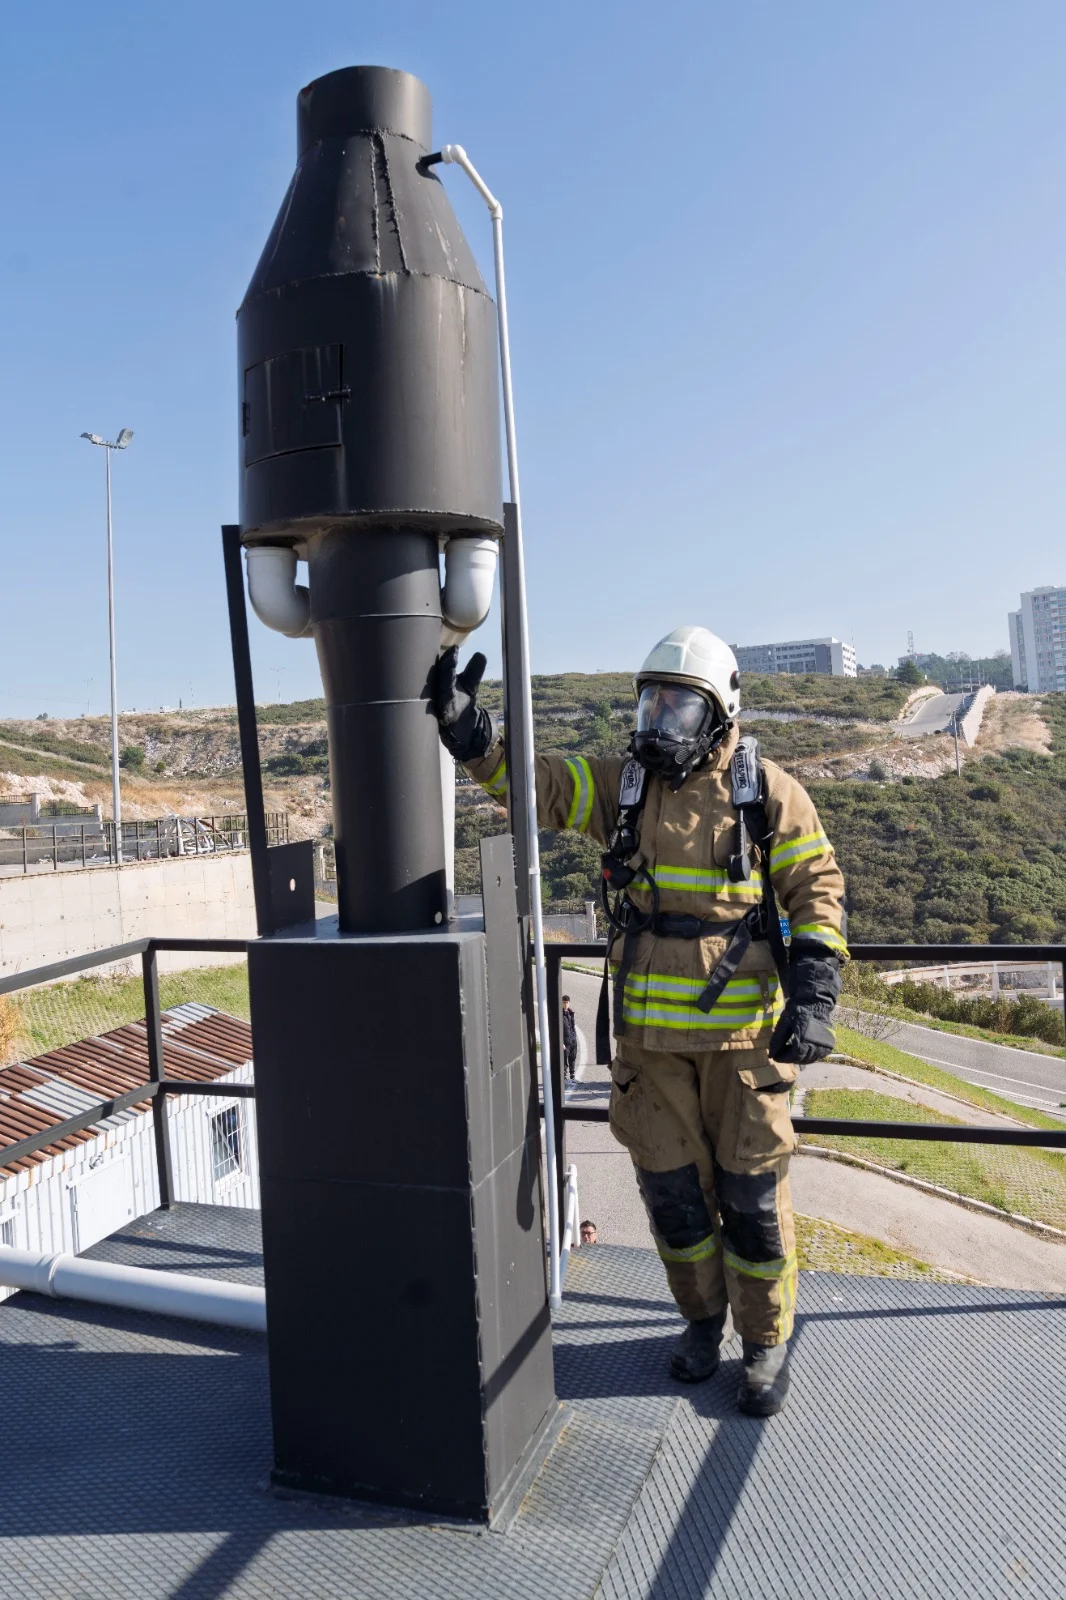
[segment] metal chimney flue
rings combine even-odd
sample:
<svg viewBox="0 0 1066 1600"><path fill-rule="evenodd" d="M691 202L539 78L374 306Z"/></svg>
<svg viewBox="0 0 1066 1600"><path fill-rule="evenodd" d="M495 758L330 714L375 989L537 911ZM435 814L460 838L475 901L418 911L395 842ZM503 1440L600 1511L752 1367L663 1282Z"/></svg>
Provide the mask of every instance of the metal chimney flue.
<svg viewBox="0 0 1066 1600"><path fill-rule="evenodd" d="M310 616L326 694L341 930L348 932L401 932L436 926L448 915L437 730L428 702L428 678L442 641L438 555L449 539L501 535L496 312L440 181L423 161L431 146L431 100L425 85L409 74L379 67L352 67L313 81L299 94L297 168L238 315L241 416L241 535L244 546L287 545L309 564Z"/></svg>
<svg viewBox="0 0 1066 1600"><path fill-rule="evenodd" d="M430 160L430 96L406 73L366 67L332 73L300 91L298 167L238 316L241 414L241 523L225 530L227 587L249 817L257 821L252 860L260 934L248 952L275 1485L505 1526L563 1424L554 1392L527 916L537 929L535 831L527 826L532 755L520 526L506 335ZM479 840L483 910L448 918L442 792L455 793L451 758L444 763L427 685L441 648L465 639L488 615L500 544L506 543L503 641L516 761L528 859L516 867L513 833ZM326 698L338 881L338 917L316 916L309 840L267 848L246 606L283 636L314 636ZM498 405L505 395L510 491L504 537ZM504 305L500 207L492 215L496 279ZM459 147L444 145L435 157L447 165Z"/></svg>

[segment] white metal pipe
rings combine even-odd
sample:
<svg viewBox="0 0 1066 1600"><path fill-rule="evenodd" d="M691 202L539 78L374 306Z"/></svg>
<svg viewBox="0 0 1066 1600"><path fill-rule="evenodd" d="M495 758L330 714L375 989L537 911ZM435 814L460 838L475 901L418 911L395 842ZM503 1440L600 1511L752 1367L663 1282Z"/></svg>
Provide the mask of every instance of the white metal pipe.
<svg viewBox="0 0 1066 1600"><path fill-rule="evenodd" d="M257 616L266 626L291 638L311 636L309 588L296 583L297 557L295 550L284 546L253 546L246 550L249 599Z"/></svg>
<svg viewBox="0 0 1066 1600"><path fill-rule="evenodd" d="M498 553L497 541L493 538L460 535L449 539L444 551L445 579L441 594L442 626L442 649L457 644L483 623L490 610L495 581Z"/></svg>
<svg viewBox="0 0 1066 1600"><path fill-rule="evenodd" d="M105 444L106 481L107 551L110 675L110 705L113 821L115 864L122 865L120 769L118 713L113 549L110 459L112 446Z"/></svg>
<svg viewBox="0 0 1066 1600"><path fill-rule="evenodd" d="M565 1224L562 1236L560 1254L560 1271L561 1287L565 1282L566 1270L572 1249L580 1247L579 1202L576 1168L572 1163L566 1170L566 1195Z"/></svg>
<svg viewBox="0 0 1066 1600"><path fill-rule="evenodd" d="M456 775L454 758L441 742L439 745L442 807L444 828L447 911L449 921L454 910L455 888L455 818L456 814L455 791Z"/></svg>
<svg viewBox="0 0 1066 1600"><path fill-rule="evenodd" d="M486 202L492 220L495 279L510 499L515 508L514 558L517 567L519 668L523 696L519 712L523 726L528 824L528 852L538 1027L540 1039L540 1073L544 1111L548 1201L549 1302L553 1311L560 1308L562 1299L559 1200L555 1178L556 1164L553 1088L548 1063L550 1026L541 898L541 885L527 604L517 448L507 314L502 225L503 209L460 145L444 145L441 152L443 161L459 165Z"/></svg>
<svg viewBox="0 0 1066 1600"><path fill-rule="evenodd" d="M0 1285L41 1294L212 1323L254 1331L266 1331L266 1294L262 1288L183 1274L89 1260L66 1253L51 1254L0 1246Z"/></svg>

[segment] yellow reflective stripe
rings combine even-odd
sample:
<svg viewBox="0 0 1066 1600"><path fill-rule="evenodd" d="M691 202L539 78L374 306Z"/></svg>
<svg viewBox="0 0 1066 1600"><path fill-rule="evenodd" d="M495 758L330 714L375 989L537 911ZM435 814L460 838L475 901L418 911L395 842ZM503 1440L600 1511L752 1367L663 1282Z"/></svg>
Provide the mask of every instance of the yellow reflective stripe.
<svg viewBox="0 0 1066 1600"><path fill-rule="evenodd" d="M507 772L506 757L504 756L490 778L481 780L481 785L486 792L494 796L501 796L506 792L507 782Z"/></svg>
<svg viewBox="0 0 1066 1600"><path fill-rule="evenodd" d="M587 830L591 816L594 797L594 783L589 765L585 757L566 758L566 765L570 772L574 783L574 792L567 819L566 826L583 832Z"/></svg>
<svg viewBox="0 0 1066 1600"><path fill-rule="evenodd" d="M693 1000L707 988L707 978L672 978L665 973L629 973L626 979L626 994L657 994L669 998L679 997ZM745 978L730 978L722 992L722 998L762 998L762 985L757 979ZM767 973L767 981L772 993L779 986L775 973ZM618 962L610 962L611 973L618 971Z"/></svg>
<svg viewBox="0 0 1066 1600"><path fill-rule="evenodd" d="M797 1259L795 1251L783 1258L758 1263L745 1260L725 1248L723 1255L725 1263L741 1275L762 1280L785 1280L786 1285L797 1269Z"/></svg>
<svg viewBox="0 0 1066 1600"><path fill-rule="evenodd" d="M689 1247L676 1248L668 1246L661 1241L657 1240L658 1253L664 1262L693 1264L711 1257L717 1249L717 1240L713 1234Z"/></svg>
<svg viewBox="0 0 1066 1600"><path fill-rule="evenodd" d="M712 893L740 899L758 900L762 894L762 878L760 872L753 872L751 879L742 883L734 883L729 880L726 869L655 866L651 874L658 888L678 891Z"/></svg>
<svg viewBox="0 0 1066 1600"><path fill-rule="evenodd" d="M824 833L818 832L782 842L772 847L770 854L770 871L771 875L785 867L797 864L827 852L831 849L830 843Z"/></svg>
<svg viewBox="0 0 1066 1600"><path fill-rule="evenodd" d="M782 840L771 847L770 858L772 862L796 848L818 842L829 844L826 836L820 831L798 836L794 838Z"/></svg>
<svg viewBox="0 0 1066 1600"><path fill-rule="evenodd" d="M827 925L810 924L808 925L799 925L791 929L792 936L808 935L819 940L829 946L847 953L847 945L839 931Z"/></svg>
<svg viewBox="0 0 1066 1600"><path fill-rule="evenodd" d="M764 1010L744 1011L737 1009L720 1012L716 1006L709 1015L696 1009L646 1007L628 1003L622 1008L625 1021L640 1025L678 1030L700 1029L709 1031L748 1028L771 1029L782 1009L779 1005L771 1014Z"/></svg>

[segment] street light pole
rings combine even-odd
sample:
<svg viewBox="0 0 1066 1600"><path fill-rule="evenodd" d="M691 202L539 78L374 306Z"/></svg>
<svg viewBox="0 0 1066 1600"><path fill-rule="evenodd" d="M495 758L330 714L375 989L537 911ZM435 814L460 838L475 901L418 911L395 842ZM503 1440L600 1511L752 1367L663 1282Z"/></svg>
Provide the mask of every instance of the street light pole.
<svg viewBox="0 0 1066 1600"><path fill-rule="evenodd" d="M120 780L119 775L119 742L114 594L114 572L110 465L111 449L105 448L106 477L108 600L109 632L112 786L114 842L116 864L121 865L122 857Z"/></svg>
<svg viewBox="0 0 1066 1600"><path fill-rule="evenodd" d="M107 545L111 734L112 790L114 849L115 865L122 865L121 802L119 769L119 742L114 590L114 574L110 456L113 450L126 448L132 437L132 430L122 429L114 442L107 441L95 434L84 433L80 436L105 449L106 483Z"/></svg>

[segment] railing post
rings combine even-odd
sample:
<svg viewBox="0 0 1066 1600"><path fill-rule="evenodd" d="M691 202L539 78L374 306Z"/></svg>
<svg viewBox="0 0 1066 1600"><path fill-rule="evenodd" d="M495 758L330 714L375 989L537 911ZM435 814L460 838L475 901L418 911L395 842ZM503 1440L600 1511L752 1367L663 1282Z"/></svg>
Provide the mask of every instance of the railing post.
<svg viewBox="0 0 1066 1600"><path fill-rule="evenodd" d="M142 964L150 1083L159 1084L164 1076L164 1057L158 982L157 956L153 945L142 954ZM166 1093L157 1089L152 1105L160 1207L168 1210L174 1203L174 1188Z"/></svg>
<svg viewBox="0 0 1066 1600"><path fill-rule="evenodd" d="M565 1095L565 1067L562 1043L561 994L561 956L549 944L545 948L549 1021L549 1038L542 1047L547 1051L546 1069L551 1073L554 1107L556 1172L555 1179L559 1196L560 1216L565 1212L567 1163L565 1135L566 1123L564 1115Z"/></svg>
<svg viewBox="0 0 1066 1600"><path fill-rule="evenodd" d="M58 857L58 829L57 824L53 821L53 865L54 871L58 871L59 860Z"/></svg>
<svg viewBox="0 0 1066 1600"><path fill-rule="evenodd" d="M83 869L86 865L86 833L85 822L81 823L81 862Z"/></svg>
<svg viewBox="0 0 1066 1600"><path fill-rule="evenodd" d="M27 827L23 826L21 831L22 835L22 847L23 869L24 874L28 873Z"/></svg>

